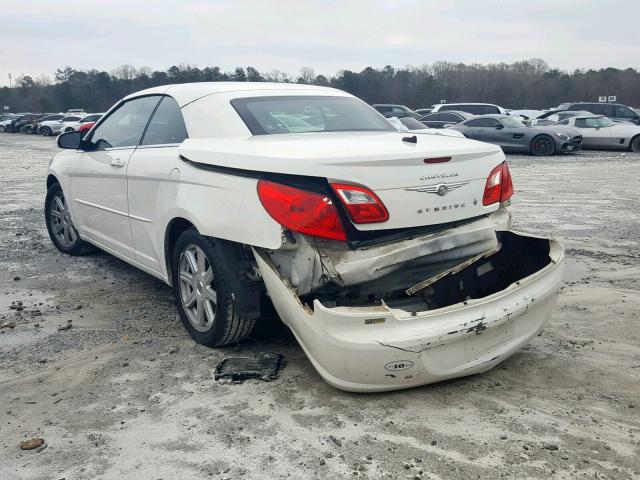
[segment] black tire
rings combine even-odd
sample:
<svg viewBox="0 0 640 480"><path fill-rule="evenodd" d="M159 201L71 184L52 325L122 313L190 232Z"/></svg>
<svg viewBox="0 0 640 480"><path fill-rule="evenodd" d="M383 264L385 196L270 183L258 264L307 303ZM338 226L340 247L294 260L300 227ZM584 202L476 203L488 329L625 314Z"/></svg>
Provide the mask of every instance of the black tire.
<svg viewBox="0 0 640 480"><path fill-rule="evenodd" d="M5 127L1 125L0 126L0 133L3 132L5 132Z"/></svg>
<svg viewBox="0 0 640 480"><path fill-rule="evenodd" d="M63 253L75 256L85 255L96 250L94 246L82 240L78 234L76 229L70 221L68 227L72 229L75 235L72 241L65 245L59 238L59 233L55 233L57 225L54 225L55 220L52 214L52 210L56 197L61 195L64 200L64 194L61 187L58 183L54 183L48 190L45 200L45 220L47 229L52 242L57 249Z"/></svg>
<svg viewBox="0 0 640 480"><path fill-rule="evenodd" d="M52 135L52 131L50 127L46 126L42 127L41 126L40 133L44 136L50 136Z"/></svg>
<svg viewBox="0 0 640 480"><path fill-rule="evenodd" d="M548 135L537 135L532 141L530 147L531 154L535 156L551 156L555 154L556 149L555 140Z"/></svg>
<svg viewBox="0 0 640 480"><path fill-rule="evenodd" d="M630 143L630 150L636 153L640 153L640 135L638 135L632 139Z"/></svg>
<svg viewBox="0 0 640 480"><path fill-rule="evenodd" d="M74 129L70 127L66 127L68 128L65 128L64 133L69 133L74 131Z"/></svg>
<svg viewBox="0 0 640 480"><path fill-rule="evenodd" d="M233 273L222 259L225 253L224 246L212 238L200 235L195 229L191 228L184 231L178 238L173 249L171 260L172 280L176 306L184 326L194 340L201 344L212 347L235 343L250 335L255 325L255 318L239 318L234 308L234 293L230 287ZM181 287L180 272L180 265L187 251L195 247L199 247L206 257L206 264L210 267L213 274L213 280L203 288L211 286L215 292L216 296L214 315L210 326L200 325L200 329L196 328L190 319ZM195 296L195 287L190 292Z"/></svg>

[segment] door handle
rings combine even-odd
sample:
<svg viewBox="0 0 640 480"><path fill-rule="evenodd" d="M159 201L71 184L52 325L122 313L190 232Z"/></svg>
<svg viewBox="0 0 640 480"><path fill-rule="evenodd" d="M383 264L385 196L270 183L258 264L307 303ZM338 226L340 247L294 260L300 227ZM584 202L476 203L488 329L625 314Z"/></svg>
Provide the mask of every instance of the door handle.
<svg viewBox="0 0 640 480"><path fill-rule="evenodd" d="M120 168L125 166L125 162L119 158L115 158L110 161L109 165L116 168Z"/></svg>

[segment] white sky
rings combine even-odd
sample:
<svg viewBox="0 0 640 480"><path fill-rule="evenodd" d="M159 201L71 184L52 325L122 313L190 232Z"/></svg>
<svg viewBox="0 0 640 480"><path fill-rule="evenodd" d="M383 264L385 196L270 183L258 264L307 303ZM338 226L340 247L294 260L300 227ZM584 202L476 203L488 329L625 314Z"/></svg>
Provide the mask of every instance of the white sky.
<svg viewBox="0 0 640 480"><path fill-rule="evenodd" d="M219 66L227 72L238 66L254 66L263 73L276 69L295 75L302 66L313 67L316 72L331 75L342 69L358 71L365 67L421 65L439 60L470 62L508 62L536 57L545 59L551 66L563 69L611 67L640 68L640 0L577 1L565 0L500 1L496 0L382 0L344 1L237 0L233 1L179 0L2 0L0 10L0 85L8 85L8 73L51 76L56 69L68 65L78 69L112 70L123 63L163 70L174 64L186 63L200 67Z"/></svg>

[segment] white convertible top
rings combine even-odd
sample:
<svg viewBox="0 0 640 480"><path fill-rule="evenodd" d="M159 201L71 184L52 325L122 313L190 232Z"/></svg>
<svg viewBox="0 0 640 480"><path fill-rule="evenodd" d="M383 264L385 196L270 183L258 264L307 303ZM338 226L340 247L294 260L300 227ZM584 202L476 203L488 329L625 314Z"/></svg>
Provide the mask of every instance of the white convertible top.
<svg viewBox="0 0 640 480"><path fill-rule="evenodd" d="M316 91L320 94L339 94L344 95L344 92L332 88L310 85L290 83L254 82L200 82L196 83L173 84L160 86L140 91L125 97L125 100L141 96L153 94L166 94L172 96L177 102L181 108L186 105L200 98L214 94L238 91L244 92L249 91L274 90L306 91L304 92Z"/></svg>

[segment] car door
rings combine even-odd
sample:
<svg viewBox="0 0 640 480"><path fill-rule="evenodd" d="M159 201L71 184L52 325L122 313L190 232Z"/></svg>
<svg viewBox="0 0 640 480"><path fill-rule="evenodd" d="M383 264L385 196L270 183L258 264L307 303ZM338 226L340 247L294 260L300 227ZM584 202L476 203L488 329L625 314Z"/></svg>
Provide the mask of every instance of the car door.
<svg viewBox="0 0 640 480"><path fill-rule="evenodd" d="M610 148L611 144L611 140L608 128L599 128L596 118L577 118L575 121L575 127L580 130L583 137L582 142L583 147L588 148Z"/></svg>
<svg viewBox="0 0 640 480"><path fill-rule="evenodd" d="M127 171L129 208L131 227L136 253L136 261L154 272L165 275L164 254L164 237L166 221L171 206L170 202L174 197L175 180L179 178L181 163L178 152L178 147L188 136L180 108L175 100L169 96L164 96L153 114L139 146L132 154Z"/></svg>
<svg viewBox="0 0 640 480"><path fill-rule="evenodd" d="M73 204L74 221L81 235L90 239L114 253L121 255L129 259L134 259L134 247L129 215L126 171L129 159L142 137L145 128L155 107L160 100L160 96L145 96L126 101L116 108L92 132L88 140L89 149L76 157L70 169L70 191Z"/></svg>

